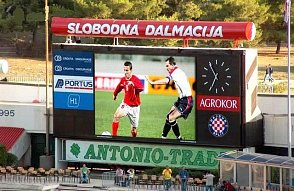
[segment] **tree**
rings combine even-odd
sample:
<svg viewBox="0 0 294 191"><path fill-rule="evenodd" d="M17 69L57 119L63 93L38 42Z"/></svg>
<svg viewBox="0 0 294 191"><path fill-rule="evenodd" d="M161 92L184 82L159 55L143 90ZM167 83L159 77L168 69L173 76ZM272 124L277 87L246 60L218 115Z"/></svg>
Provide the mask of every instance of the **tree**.
<svg viewBox="0 0 294 191"><path fill-rule="evenodd" d="M284 12L285 0L259 0L261 1L269 6L269 17L265 22L261 24L261 28L262 28L264 32L263 35L263 40L268 44L276 43L277 49L276 48L276 53L280 53L280 49L281 43L285 43L287 40L287 27L285 22L284 21ZM291 15L294 13L292 7L291 9Z"/></svg>
<svg viewBox="0 0 294 191"><path fill-rule="evenodd" d="M54 16L65 17L70 17L106 19L127 19L150 20L209 21L251 21L255 24L257 31L255 38L252 42L244 41L244 46L254 46L262 42L270 43L275 42L279 45L286 40L285 24L283 26L283 16L284 0L252 0L248 1L238 0L194 0L190 1L186 0L90 0L48 0L50 8L50 18ZM30 31L33 35L33 40L44 23L44 0L0 0L0 11L2 11L2 19L0 19L0 32L7 31ZM175 46L181 46L183 42L180 40L171 39L167 40L149 39L119 39L120 44L131 45L146 45ZM225 41L201 40L190 40L195 46L222 47L231 47L233 42ZM114 39L108 38L95 38L95 42L103 44L111 44Z"/></svg>
<svg viewBox="0 0 294 191"><path fill-rule="evenodd" d="M16 163L18 159L17 158L14 154L10 153L8 153L4 145L0 144L0 166L12 165Z"/></svg>
<svg viewBox="0 0 294 191"><path fill-rule="evenodd" d="M201 7L204 13L200 18L200 20L221 21L249 21L253 22L256 26L257 30L255 40L251 42L245 42L245 44L251 45L255 45L259 43L262 39L262 33L261 24L267 20L269 16L268 9L269 11L269 6L263 3L258 0L242 1L244 0L226 0L222 1L216 0L206 0L206 3L203 3ZM227 46L229 42L221 41L223 42L218 41L209 42L213 45ZM202 2L202 0L198 0Z"/></svg>
<svg viewBox="0 0 294 191"><path fill-rule="evenodd" d="M104 19L108 18L115 19L128 19L153 20L157 19L162 10L165 6L165 0L146 0L142 1L134 0L102 0L98 2L95 0L76 0L76 9L83 14L83 17L92 18ZM120 44L126 44L130 45L135 44L137 45L142 43L147 41L146 40L130 39L120 39ZM111 44L113 39L107 38L96 38L95 41L97 43L104 43Z"/></svg>
<svg viewBox="0 0 294 191"><path fill-rule="evenodd" d="M198 1L176 0L167 0L166 5L161 14L160 15L168 18L172 18L178 20L197 20L203 13L200 6L199 5L203 3L203 0Z"/></svg>

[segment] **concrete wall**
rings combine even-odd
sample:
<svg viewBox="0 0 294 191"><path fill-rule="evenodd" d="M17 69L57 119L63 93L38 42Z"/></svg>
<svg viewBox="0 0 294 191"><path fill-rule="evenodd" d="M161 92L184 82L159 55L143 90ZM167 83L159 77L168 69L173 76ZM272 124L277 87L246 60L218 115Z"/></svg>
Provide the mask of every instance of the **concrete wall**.
<svg viewBox="0 0 294 191"><path fill-rule="evenodd" d="M1 115L0 126L7 127L17 127L26 129L26 132L31 133L45 133L46 131L46 108L45 104L22 103L10 102L0 102L0 110L7 112L9 112L9 115L5 116L6 115ZM52 107L50 110L50 132L53 133L53 128Z"/></svg>
<svg viewBox="0 0 294 191"><path fill-rule="evenodd" d="M256 100L258 76L257 59L257 50L255 49L246 49L245 56L245 86L246 106L246 115L245 113L246 118L246 122L250 122L253 119L258 115L260 114L260 110L256 104Z"/></svg>
<svg viewBox="0 0 294 191"><path fill-rule="evenodd" d="M18 84L6 82L0 82L0 101L11 102L31 103L36 102L46 103L46 87L43 85L38 85ZM48 87L48 98L51 104L52 102L52 87Z"/></svg>
<svg viewBox="0 0 294 191"><path fill-rule="evenodd" d="M287 95L267 94L259 94L257 99L258 105L264 117L264 126L265 142L265 146L288 147L288 134L289 136L288 127L288 99ZM294 97L291 97L291 113L294 114ZM292 116L291 119L292 134L293 134L294 116ZM294 140L292 135L291 143L292 141L292 148L294 145Z"/></svg>
<svg viewBox="0 0 294 191"><path fill-rule="evenodd" d="M21 159L24 154L29 151L29 150L31 143L30 135L28 133L24 132L18 139L17 141L9 151L11 153L17 156L18 159Z"/></svg>

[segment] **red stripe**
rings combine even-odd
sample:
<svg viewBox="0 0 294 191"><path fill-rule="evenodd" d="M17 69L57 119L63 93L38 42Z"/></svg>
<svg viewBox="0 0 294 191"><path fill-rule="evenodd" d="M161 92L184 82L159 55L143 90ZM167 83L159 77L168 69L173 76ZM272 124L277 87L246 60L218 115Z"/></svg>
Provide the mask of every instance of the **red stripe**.
<svg viewBox="0 0 294 191"><path fill-rule="evenodd" d="M188 96L190 97L187 97L188 101L188 105L184 111L184 112L190 108L191 108L191 104L192 96Z"/></svg>

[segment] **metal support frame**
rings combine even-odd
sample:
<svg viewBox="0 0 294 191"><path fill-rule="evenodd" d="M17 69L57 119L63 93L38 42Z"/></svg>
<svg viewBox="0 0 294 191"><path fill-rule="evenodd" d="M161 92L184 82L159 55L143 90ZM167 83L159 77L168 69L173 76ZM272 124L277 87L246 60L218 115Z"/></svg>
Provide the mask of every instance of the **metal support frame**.
<svg viewBox="0 0 294 191"><path fill-rule="evenodd" d="M48 0L45 0L45 43L46 49L45 47L46 63L46 115L46 147L45 152L48 157L50 155L49 144L50 123L50 117L49 98L49 75L48 71L49 53L49 32L48 19L49 11Z"/></svg>

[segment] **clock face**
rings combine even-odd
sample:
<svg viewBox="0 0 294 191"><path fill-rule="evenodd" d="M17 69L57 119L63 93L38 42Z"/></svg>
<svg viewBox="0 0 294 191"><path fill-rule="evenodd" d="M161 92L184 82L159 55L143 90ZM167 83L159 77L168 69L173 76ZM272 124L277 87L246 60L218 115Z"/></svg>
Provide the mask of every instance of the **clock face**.
<svg viewBox="0 0 294 191"><path fill-rule="evenodd" d="M229 64L228 64L224 61L220 59L212 59L214 60L209 60L206 65L203 66L202 71L201 78L203 78L203 83L204 87L206 87L210 93L214 93L217 94L222 93L229 89L231 85L232 77L231 73L232 71Z"/></svg>

